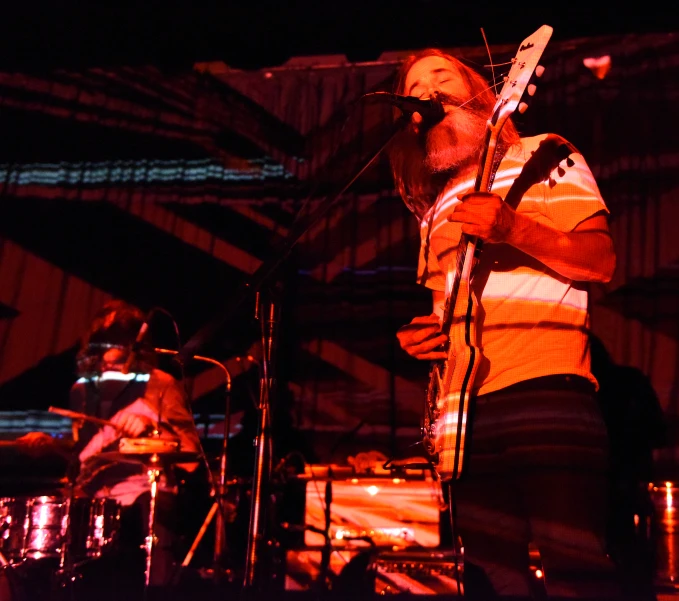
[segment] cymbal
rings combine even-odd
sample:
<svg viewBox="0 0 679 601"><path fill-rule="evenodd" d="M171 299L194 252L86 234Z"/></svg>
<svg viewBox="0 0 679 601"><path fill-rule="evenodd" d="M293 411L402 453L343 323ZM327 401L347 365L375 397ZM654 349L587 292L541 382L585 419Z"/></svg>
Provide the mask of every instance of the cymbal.
<svg viewBox="0 0 679 601"><path fill-rule="evenodd" d="M184 451L161 452L153 453L124 453L117 451L109 451L97 454L96 457L114 462L131 463L140 463L145 465L164 464L197 463L201 460L199 453Z"/></svg>

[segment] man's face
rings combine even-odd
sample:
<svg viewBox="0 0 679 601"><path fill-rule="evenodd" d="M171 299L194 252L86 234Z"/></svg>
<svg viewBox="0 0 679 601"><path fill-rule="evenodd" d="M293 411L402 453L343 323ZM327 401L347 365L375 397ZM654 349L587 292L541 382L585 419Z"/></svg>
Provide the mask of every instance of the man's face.
<svg viewBox="0 0 679 601"><path fill-rule="evenodd" d="M485 118L474 114L468 110L460 107L469 100L470 93L456 66L441 56L429 56L421 59L412 65L406 76L404 87L404 94L427 100L436 93L442 95L446 116L440 123L422 132L426 167L434 173L461 167L471 159L476 158L485 133Z"/></svg>
<svg viewBox="0 0 679 601"><path fill-rule="evenodd" d="M404 94L424 99L430 98L435 92L442 93L460 104L468 98L468 91L463 81L460 77L456 66L446 59L439 56L427 56L414 63L407 73L404 85Z"/></svg>

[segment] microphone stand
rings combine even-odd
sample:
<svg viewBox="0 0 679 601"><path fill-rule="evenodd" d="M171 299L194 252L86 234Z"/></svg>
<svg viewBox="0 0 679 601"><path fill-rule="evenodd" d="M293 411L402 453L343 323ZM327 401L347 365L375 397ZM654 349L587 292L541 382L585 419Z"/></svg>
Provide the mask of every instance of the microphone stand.
<svg viewBox="0 0 679 601"><path fill-rule="evenodd" d="M260 291L264 284L285 260L295 245L333 206L344 192L355 182L409 122L412 112L404 110L402 117L392 123L387 135L376 151L371 152L367 160L363 161L359 169L333 193L326 197L314 212L296 221L283 241L272 249L271 259L263 262L260 266L232 297L231 301L222 313L198 331L179 351L180 360L185 360L194 355L219 331L223 328L240 304L254 292L258 306ZM260 561L259 547L263 537L262 533L261 504L262 492L270 477L270 395L273 379L271 362L274 358L278 306L271 301L266 319L268 328L264 349L265 358L261 375L258 431L256 441L256 458L253 483L250 528L248 535L248 547L243 587L245 592L253 591L260 583L258 565ZM261 320L259 305L255 316Z"/></svg>
<svg viewBox="0 0 679 601"><path fill-rule="evenodd" d="M259 574L260 553L264 539L268 504L262 501L268 497L270 476L273 456L273 448L271 436L271 400L274 392L275 378L274 364L277 336L278 315L279 311L276 300L271 300L268 304L267 316L263 319L261 302L257 304L255 317L260 320L262 327L262 338L263 358L261 364L262 371L260 379L259 418L255 443L255 466L251 494L251 506L248 543L243 587L247 591L258 588L257 578Z"/></svg>
<svg viewBox="0 0 679 601"><path fill-rule="evenodd" d="M220 581L223 577L224 557L227 550L225 531L228 516L226 506L228 450L228 442L230 430L231 409L230 411L232 380L231 374L224 364L212 358L194 355L192 359L209 363L218 367L224 372L225 380L225 407L224 424L220 457L219 481L215 484L210 469L209 463L201 444L201 456L207 471L211 489L211 494L215 499L199 531L181 565L180 569L188 566L194 555L213 518L215 519L215 534L213 554L213 575L216 582ZM156 353L179 355L179 351L157 348ZM179 572L176 572L173 581L178 582Z"/></svg>

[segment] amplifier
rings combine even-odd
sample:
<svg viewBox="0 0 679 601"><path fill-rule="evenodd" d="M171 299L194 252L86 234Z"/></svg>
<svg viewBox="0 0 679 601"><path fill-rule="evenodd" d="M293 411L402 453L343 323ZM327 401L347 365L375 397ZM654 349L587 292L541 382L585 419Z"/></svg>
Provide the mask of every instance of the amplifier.
<svg viewBox="0 0 679 601"><path fill-rule="evenodd" d="M291 516L290 520L284 520L284 527L291 535L286 547L285 570L285 590L329 590L342 594L406 591L419 592L447 589L457 591L453 583L457 571L451 567L450 555L439 550L441 542L441 516L443 501L440 483L421 470L392 472L373 468L369 473L358 473L349 466L328 466L307 466L304 475L296 478L295 499L301 491L303 503L294 503L295 507L303 509L303 516ZM429 583L416 585L421 578ZM296 538L295 532L302 534L302 538Z"/></svg>
<svg viewBox="0 0 679 601"><path fill-rule="evenodd" d="M392 550L396 548L437 548L440 543L440 515L442 504L442 497L439 483L431 478L358 476L341 479L323 480L315 478L307 481L305 495L305 533L304 542L307 547L321 547L326 543L324 534L326 530L334 548L369 547Z"/></svg>
<svg viewBox="0 0 679 601"><path fill-rule="evenodd" d="M374 575L374 592L380 595L399 594L403 593L425 595L463 595L462 583L464 568L463 554L456 555L454 550L405 550L392 552L382 552L377 554L369 568Z"/></svg>

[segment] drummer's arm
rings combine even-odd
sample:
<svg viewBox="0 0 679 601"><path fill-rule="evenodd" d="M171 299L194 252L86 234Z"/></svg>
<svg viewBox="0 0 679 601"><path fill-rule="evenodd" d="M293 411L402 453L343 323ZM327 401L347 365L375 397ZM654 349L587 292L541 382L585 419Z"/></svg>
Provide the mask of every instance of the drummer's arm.
<svg viewBox="0 0 679 601"><path fill-rule="evenodd" d="M110 426L103 426L90 440L80 453L79 456L80 461L83 462L90 457L96 454L120 437L119 432L114 428Z"/></svg>
<svg viewBox="0 0 679 601"><path fill-rule="evenodd" d="M200 453L201 449L200 441L193 417L181 386L179 385L169 387L166 391L163 400L163 421L168 423L180 441L180 450L188 452ZM189 472L195 471L199 464L197 463L188 463L186 464L177 464L177 467Z"/></svg>
<svg viewBox="0 0 679 601"><path fill-rule="evenodd" d="M101 451L112 443L124 436L137 437L155 426L154 415L142 400L138 400L120 410L111 417L109 421L117 425L117 429L108 425L100 428L80 453L80 460L82 461Z"/></svg>
<svg viewBox="0 0 679 601"><path fill-rule="evenodd" d="M45 432L37 431L35 432L30 432L16 439L16 443L21 446L28 455L38 457L55 454L66 459L70 457L73 444L71 440L67 440L58 439Z"/></svg>

